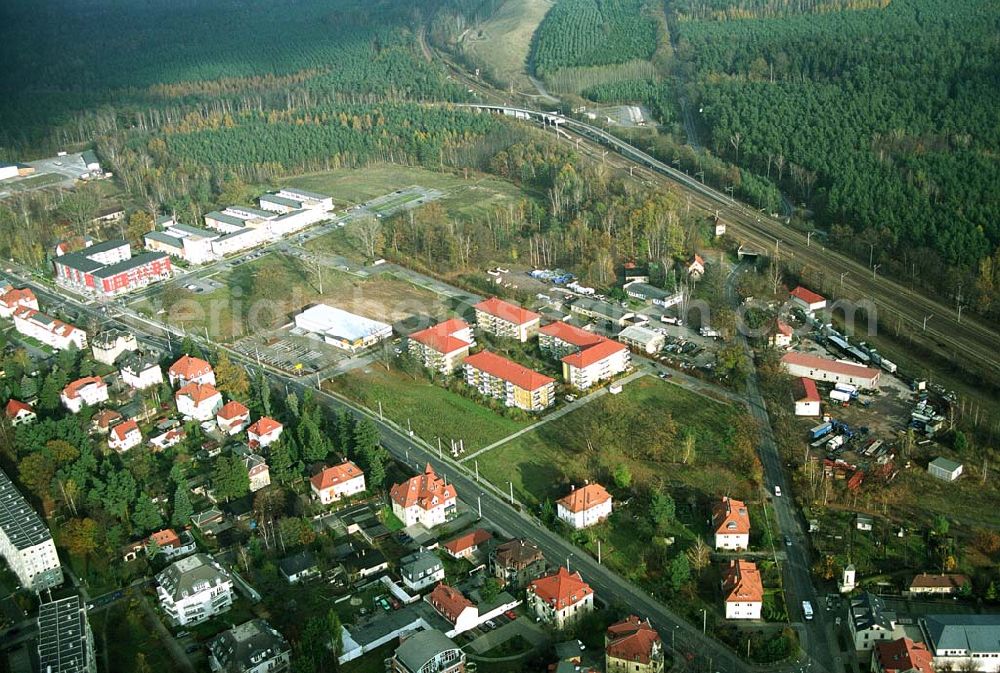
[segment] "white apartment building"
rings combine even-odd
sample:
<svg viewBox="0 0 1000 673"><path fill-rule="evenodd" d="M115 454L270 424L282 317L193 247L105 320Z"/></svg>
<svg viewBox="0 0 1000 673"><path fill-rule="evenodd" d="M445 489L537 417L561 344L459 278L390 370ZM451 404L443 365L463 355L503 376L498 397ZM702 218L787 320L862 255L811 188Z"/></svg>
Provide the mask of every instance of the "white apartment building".
<svg viewBox="0 0 1000 673"><path fill-rule="evenodd" d="M716 502L713 508L714 546L716 550L745 550L749 548L750 524L748 510L744 502L727 497Z"/></svg>
<svg viewBox="0 0 1000 673"><path fill-rule="evenodd" d="M21 307L14 311L14 322L15 328L19 333L37 340L57 350L64 350L74 347L81 350L87 347L87 335L83 330L33 309L25 307Z"/></svg>
<svg viewBox="0 0 1000 673"><path fill-rule="evenodd" d="M84 406L92 406L109 399L107 386L101 377L92 376L79 379L68 384L63 390L60 397L63 404L68 410L75 414L80 412Z"/></svg>
<svg viewBox="0 0 1000 673"><path fill-rule="evenodd" d="M194 625L205 621L211 617L228 611L232 604L233 583L230 575L209 554L197 553L173 563L156 576L158 597L161 606L171 623L177 626Z"/></svg>
<svg viewBox="0 0 1000 673"><path fill-rule="evenodd" d="M162 371L156 358L149 353L133 353L125 358L120 371L124 383L136 390L140 390L161 384L164 381Z"/></svg>
<svg viewBox="0 0 1000 673"><path fill-rule="evenodd" d="M761 578L756 565L752 562L741 560L731 560L723 572L722 590L725 598L726 619L760 619L763 600L763 587Z"/></svg>
<svg viewBox="0 0 1000 673"><path fill-rule="evenodd" d="M457 506L457 492L453 484L447 484L443 478L439 478L428 463L424 473L416 476L400 484L395 484L390 491L393 512L406 527L418 523L429 529L446 522L455 515Z"/></svg>
<svg viewBox="0 0 1000 673"><path fill-rule="evenodd" d="M0 292L0 317L9 319L13 317L14 312L19 308L23 307L35 310L39 310L39 305L36 297L30 288L18 289L12 287Z"/></svg>
<svg viewBox="0 0 1000 673"><path fill-rule="evenodd" d="M212 385L204 384L190 383L178 390L175 396L176 405L179 413L199 421L206 421L214 419L217 411L222 407L222 395Z"/></svg>
<svg viewBox="0 0 1000 673"><path fill-rule="evenodd" d="M92 351L95 360L112 367L118 358L125 352L138 350L138 344L135 334L119 329L111 329L98 333L92 341Z"/></svg>
<svg viewBox="0 0 1000 673"><path fill-rule="evenodd" d="M0 553L23 587L31 589L37 593L49 588L61 585L63 581L63 574L55 546L49 530L2 470L0 470Z"/></svg>
<svg viewBox="0 0 1000 673"><path fill-rule="evenodd" d="M594 593L591 587L583 581L579 572L571 572L561 566L555 573L532 580L526 589L526 603L531 613L543 622L551 624L560 629L570 625L594 609Z"/></svg>
<svg viewBox="0 0 1000 673"><path fill-rule="evenodd" d="M565 356L561 359L563 366L563 377L565 381L578 389L586 389L627 370L630 365L631 357L628 347L623 344L610 340L603 340L599 343L577 352Z"/></svg>

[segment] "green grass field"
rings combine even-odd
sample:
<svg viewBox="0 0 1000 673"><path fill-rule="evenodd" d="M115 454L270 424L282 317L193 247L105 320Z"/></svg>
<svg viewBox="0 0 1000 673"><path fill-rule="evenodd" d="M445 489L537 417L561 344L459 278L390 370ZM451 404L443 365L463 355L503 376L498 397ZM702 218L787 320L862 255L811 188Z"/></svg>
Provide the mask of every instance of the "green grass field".
<svg viewBox="0 0 1000 673"><path fill-rule="evenodd" d="M66 177L56 173L43 173L36 175L30 176L23 179L5 183L4 188L12 192L25 191L66 182Z"/></svg>
<svg viewBox="0 0 1000 673"><path fill-rule="evenodd" d="M463 397L425 379L413 379L409 375L395 371L388 372L381 366L373 365L363 370L355 370L326 382L328 388L377 412L380 401L384 415L406 429L408 418L414 433L434 445L440 436L446 448L450 439L463 440L467 451L484 447L523 428L527 424L497 414L471 399Z"/></svg>
<svg viewBox="0 0 1000 673"><path fill-rule="evenodd" d="M622 393L615 396L607 395L492 450L478 458L480 472L501 488L507 488L507 481L512 479L517 496L529 505L537 505L546 499L555 500L563 496L570 483L582 483L584 479L597 479L609 484L609 476L618 464L629 466L635 485L663 482L672 486L682 486L702 494L713 495L724 490L734 495L749 495L751 487L746 478L727 467L724 437L737 412L733 408L687 391L677 385L646 377L626 385ZM667 447L662 462L646 460L632 449L634 443L647 441L642 435L628 436L628 428L634 427L639 416L652 419L670 413L680 432L693 431L697 434L696 458L684 465L672 447ZM624 429L620 441L588 430L604 426Z"/></svg>
<svg viewBox="0 0 1000 673"><path fill-rule="evenodd" d="M506 0L494 14L479 26L479 30L467 32L461 44L464 54L481 68L486 76L499 84L527 92L535 92L526 75L527 63L533 34L553 3L548 0Z"/></svg>

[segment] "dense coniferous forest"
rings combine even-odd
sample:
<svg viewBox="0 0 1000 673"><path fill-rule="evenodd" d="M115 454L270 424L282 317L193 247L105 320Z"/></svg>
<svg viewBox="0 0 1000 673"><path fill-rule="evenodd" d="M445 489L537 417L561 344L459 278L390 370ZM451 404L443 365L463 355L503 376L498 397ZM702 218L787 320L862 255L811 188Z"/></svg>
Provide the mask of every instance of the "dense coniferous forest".
<svg viewBox="0 0 1000 673"><path fill-rule="evenodd" d="M890 3L804 2L803 13L788 13L790 3L749 0L738 2L683 0L675 9L672 24L681 74L691 98L702 111L699 119L713 151L780 184L797 201L810 205L821 224L830 225L834 241L867 258L871 242L882 268L921 283L917 270L938 290L950 291L973 276L980 289L980 309L990 313L998 308L984 290L996 284L994 265L978 268L1000 246L1000 226L997 221L1000 135L997 112L1000 107L1000 4L975 0L894 0ZM841 11L827 10L876 4L885 8ZM732 16L771 16L782 18L713 19Z"/></svg>

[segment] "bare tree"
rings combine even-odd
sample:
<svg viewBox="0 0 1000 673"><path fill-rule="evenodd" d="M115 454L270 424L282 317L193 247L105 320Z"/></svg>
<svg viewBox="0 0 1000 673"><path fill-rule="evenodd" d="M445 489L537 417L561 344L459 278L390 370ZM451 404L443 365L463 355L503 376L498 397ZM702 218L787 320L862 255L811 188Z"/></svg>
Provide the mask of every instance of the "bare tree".
<svg viewBox="0 0 1000 673"><path fill-rule="evenodd" d="M730 141L733 146L735 150L735 163L739 163L739 148L742 140L742 136L738 131L731 136Z"/></svg>
<svg viewBox="0 0 1000 673"><path fill-rule="evenodd" d="M381 247L383 243L382 224L380 220L372 216L368 216L358 220L352 224L349 233L351 236L363 249L368 258L374 260L377 252Z"/></svg>
<svg viewBox="0 0 1000 673"><path fill-rule="evenodd" d="M686 553L691 568L699 573L711 563L711 549L699 535L692 546Z"/></svg>

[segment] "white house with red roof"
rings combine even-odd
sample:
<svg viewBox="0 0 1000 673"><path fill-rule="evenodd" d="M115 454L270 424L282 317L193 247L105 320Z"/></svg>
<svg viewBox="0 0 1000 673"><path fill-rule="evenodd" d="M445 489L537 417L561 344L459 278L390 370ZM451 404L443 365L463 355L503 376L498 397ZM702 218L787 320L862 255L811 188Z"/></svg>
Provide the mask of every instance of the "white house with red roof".
<svg viewBox="0 0 1000 673"><path fill-rule="evenodd" d="M821 412L821 397L814 381L808 378L799 378L795 388L795 395L794 412L796 416L819 416Z"/></svg>
<svg viewBox="0 0 1000 673"><path fill-rule="evenodd" d="M755 563L749 561L733 559L723 571L722 590L725 602L726 619L760 619L764 592L761 578Z"/></svg>
<svg viewBox="0 0 1000 673"><path fill-rule="evenodd" d="M216 384L215 374L211 364L204 360L187 355L183 355L168 369L168 378L172 386L184 386L190 383L206 384L212 386Z"/></svg>
<svg viewBox="0 0 1000 673"><path fill-rule="evenodd" d="M5 408L5 413L6 417L12 426L31 423L37 419L37 415L32 406L18 400L10 399Z"/></svg>
<svg viewBox="0 0 1000 673"><path fill-rule="evenodd" d="M471 348L475 343L471 327L463 320L454 318L431 327L411 334L408 339L408 352L421 361L426 368L435 370L447 375L459 367Z"/></svg>
<svg viewBox="0 0 1000 673"><path fill-rule="evenodd" d="M478 626L480 622L478 607L457 589L442 583L437 586L424 598L441 616L451 624L453 628L445 634L451 637L470 630Z"/></svg>
<svg viewBox="0 0 1000 673"><path fill-rule="evenodd" d="M283 426L280 422L268 417L262 417L247 428L248 438L248 442L251 448L266 447L273 443L279 439L283 430Z"/></svg>
<svg viewBox="0 0 1000 673"><path fill-rule="evenodd" d="M365 491L366 485L364 472L353 462L346 460L341 464L325 468L310 479L312 493L324 506L342 499Z"/></svg>
<svg viewBox="0 0 1000 673"><path fill-rule="evenodd" d="M455 515L457 504L457 492L453 484L447 484L444 479L438 477L428 462L425 472L391 488L390 493L393 514L407 527L418 523L429 529L446 522Z"/></svg>
<svg viewBox="0 0 1000 673"><path fill-rule="evenodd" d="M33 338L57 350L64 350L74 347L81 350L87 347L87 337L86 332L72 325L59 320L32 308L21 306L16 309L13 314L15 330L19 333Z"/></svg>
<svg viewBox="0 0 1000 673"><path fill-rule="evenodd" d="M578 389L586 389L627 370L630 364L630 352L627 346L621 342L605 339L599 343L562 358L564 380Z"/></svg>
<svg viewBox="0 0 1000 673"><path fill-rule="evenodd" d="M658 633L651 625L649 620L642 620L637 616L631 615L623 620L608 627L605 634L606 673L662 673L664 669L664 653L662 641Z"/></svg>
<svg viewBox="0 0 1000 673"><path fill-rule="evenodd" d="M688 275L696 279L700 278L704 275L706 267L705 266L705 260L699 255L696 253L688 264L687 270Z"/></svg>
<svg viewBox="0 0 1000 673"><path fill-rule="evenodd" d="M880 379L880 370L867 367L850 362L838 360L832 360L801 352L793 351L782 356L781 363L786 372L793 376L806 378L816 381L821 381L835 383L849 383L863 389L871 389L876 388Z"/></svg>
<svg viewBox="0 0 1000 673"><path fill-rule="evenodd" d="M802 286L798 286L790 292L790 300L792 304L807 313L811 313L821 310L826 307L826 299L822 296Z"/></svg>
<svg viewBox="0 0 1000 673"><path fill-rule="evenodd" d="M39 307L38 301L33 292L30 288L9 288L0 297L0 317L8 319L12 318L17 309L23 307L37 311Z"/></svg>
<svg viewBox="0 0 1000 673"><path fill-rule="evenodd" d="M744 502L728 497L724 497L713 506L712 522L715 539L715 550L745 550L749 548L750 524L748 509Z"/></svg>
<svg viewBox="0 0 1000 673"><path fill-rule="evenodd" d="M517 363L488 351L482 351L466 358L464 363L466 383L485 396L501 400L507 407L515 407L528 411L540 411L552 406L555 401L555 382L552 378L534 371Z"/></svg>
<svg viewBox="0 0 1000 673"><path fill-rule="evenodd" d="M491 297L475 305L476 324L479 329L497 336L515 339L525 343L539 331L541 315L495 297Z"/></svg>
<svg viewBox="0 0 1000 673"><path fill-rule="evenodd" d="M591 483L579 488L572 487L569 494L557 501L557 517L575 529L581 529L600 523L609 517L612 511L612 497L604 487L596 483Z"/></svg>
<svg viewBox="0 0 1000 673"><path fill-rule="evenodd" d="M233 435L237 434L248 426L250 419L250 410L243 404L235 400L231 400L222 406L216 413L216 421L219 428L224 434Z"/></svg>
<svg viewBox="0 0 1000 673"><path fill-rule="evenodd" d="M155 451L161 451L176 445L180 443L186 436L185 431L181 428L172 428L158 435L154 436L149 439L149 443L153 447Z"/></svg>
<svg viewBox="0 0 1000 673"><path fill-rule="evenodd" d="M109 429L108 444L110 448L120 453L127 451L141 444L143 437L138 425L134 419L129 419Z"/></svg>
<svg viewBox="0 0 1000 673"><path fill-rule="evenodd" d="M791 326L779 319L776 324L774 333L769 338L769 345L775 348L788 348L792 345L793 330Z"/></svg>
<svg viewBox="0 0 1000 673"><path fill-rule="evenodd" d="M445 551L452 557L458 559L469 559L478 551L480 547L493 538L493 534L484 529L479 528L452 539L442 544Z"/></svg>
<svg viewBox="0 0 1000 673"><path fill-rule="evenodd" d="M178 411L183 415L199 421L206 421L214 419L216 413L222 406L223 402L221 393L210 384L188 383L175 393L175 401Z"/></svg>
<svg viewBox="0 0 1000 673"><path fill-rule="evenodd" d="M78 413L86 406L92 406L109 399L108 388L104 381L100 377L92 376L78 379L68 384L61 393L61 399L64 406L73 413Z"/></svg>
<svg viewBox="0 0 1000 673"><path fill-rule="evenodd" d="M556 572L533 580L529 584L526 591L527 605L532 613L539 619L560 629L571 624L594 609L594 593L591 587L583 581L579 572L571 572L561 566Z"/></svg>

